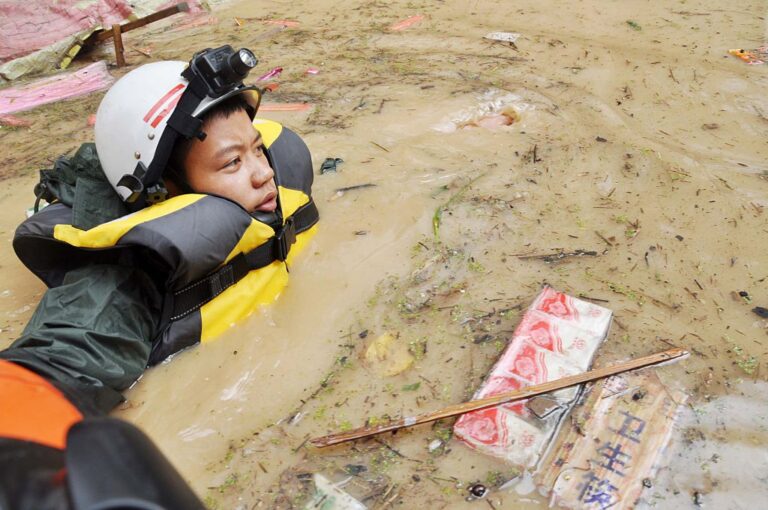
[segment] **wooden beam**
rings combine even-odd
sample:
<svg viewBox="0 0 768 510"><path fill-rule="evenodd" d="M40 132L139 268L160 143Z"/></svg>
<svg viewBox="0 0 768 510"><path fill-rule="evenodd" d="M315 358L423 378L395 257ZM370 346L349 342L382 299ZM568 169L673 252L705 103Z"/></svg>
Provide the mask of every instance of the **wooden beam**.
<svg viewBox="0 0 768 510"><path fill-rule="evenodd" d="M121 33L121 25L115 23L112 27L112 35L114 42L114 46L116 59L116 63L118 67L122 67L126 64L124 56L124 50Z"/></svg>
<svg viewBox="0 0 768 510"><path fill-rule="evenodd" d="M180 12L185 12L189 10L189 6L185 1L174 6L163 9L147 16L133 21L128 22L122 25L120 32L123 33L141 27L153 22L160 20ZM111 30L103 30L95 32L89 38L89 42L96 43L106 41L114 36L114 28Z"/></svg>
<svg viewBox="0 0 768 510"><path fill-rule="evenodd" d="M688 356L688 352L679 348L674 348L666 351L605 367L547 382L542 384L530 386L517 391L507 392L486 398L449 406L434 412L394 420L388 423L372 427L363 427L349 431L336 433L321 437L310 439L312 445L321 448L375 435L385 432L413 426L463 414L470 412L511 402L526 399L565 388L604 378L621 373L665 362L681 359Z"/></svg>

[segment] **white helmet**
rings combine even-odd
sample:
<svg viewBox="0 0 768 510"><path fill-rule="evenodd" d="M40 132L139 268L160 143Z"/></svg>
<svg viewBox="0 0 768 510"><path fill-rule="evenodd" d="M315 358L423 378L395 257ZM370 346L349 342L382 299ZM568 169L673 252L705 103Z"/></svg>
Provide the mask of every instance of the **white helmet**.
<svg viewBox="0 0 768 510"><path fill-rule="evenodd" d="M248 49L242 49L235 53L229 45L196 53L189 64L179 61L170 61L151 63L133 70L117 81L104 97L96 113L95 134L96 149L104 172L112 186L123 200L133 204L134 209L164 199L166 192L161 179L175 144L179 138L205 138L200 117L215 105L235 95L241 94L252 109L249 113L253 119L260 101L261 92L257 87L243 85L242 81L258 61Z"/></svg>

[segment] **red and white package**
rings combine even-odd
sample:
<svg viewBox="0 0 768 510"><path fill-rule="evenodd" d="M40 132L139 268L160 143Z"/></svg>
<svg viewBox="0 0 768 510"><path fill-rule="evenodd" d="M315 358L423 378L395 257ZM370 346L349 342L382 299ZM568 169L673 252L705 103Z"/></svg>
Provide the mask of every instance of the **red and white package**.
<svg viewBox="0 0 768 510"><path fill-rule="evenodd" d="M589 366L595 351L604 338L604 334L594 329L585 329L578 324L557 318L543 312L535 310L529 310L524 316L514 333L514 338L526 339L540 348L557 354L566 358L570 364L575 365L579 368L578 372L585 371Z"/></svg>
<svg viewBox="0 0 768 510"><path fill-rule="evenodd" d="M584 372L588 369L597 349L607 334L612 314L610 310L566 295L546 286L526 312L503 353L474 397L478 399ZM546 418L539 418L529 411L525 401L517 402L466 414L459 418L454 426L454 435L470 446L485 453L524 466L533 466L554 434L563 414L569 411L579 391L578 387L561 390L550 395L560 406L560 411L548 414Z"/></svg>
<svg viewBox="0 0 768 510"><path fill-rule="evenodd" d="M528 310L539 311L567 322L586 330L599 332L608 330L612 316L612 310L573 297L557 291L546 285Z"/></svg>

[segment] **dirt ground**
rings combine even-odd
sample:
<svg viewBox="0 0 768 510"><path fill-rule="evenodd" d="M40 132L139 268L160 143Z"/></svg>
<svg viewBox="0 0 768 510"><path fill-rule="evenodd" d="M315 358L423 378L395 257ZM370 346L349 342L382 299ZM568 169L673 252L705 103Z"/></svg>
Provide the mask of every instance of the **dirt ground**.
<svg viewBox="0 0 768 510"><path fill-rule="evenodd" d="M157 443L211 508L303 508L311 492L311 473L352 477L346 488L372 508L545 508L548 497L525 489L518 469L470 450L450 436L450 421L327 451L308 448L306 439L378 418L423 412L469 398L499 355L524 310L545 283L614 310L615 320L595 362L601 365L678 346L692 351L689 360L656 370L666 385L690 395L653 484L641 493L640 508L759 508L768 496L768 396L766 344L768 323L751 309L768 306L768 251L766 247L768 192L768 65L751 66L727 54L728 48L755 48L766 44L766 7L759 1L571 1L270 1L231 2L214 10L215 21L173 30L173 22L127 34L128 62L134 66L155 59L188 59L192 51L227 43L251 48L261 59L255 77L277 66L284 68L267 103L311 103L308 111L263 113L301 133L312 151L316 169L326 157L342 157L337 173L316 174L314 192L322 217L321 230L291 272L292 282L277 302L215 341L188 351L147 373L127 394L127 403L114 414L140 425ZM86 118L97 109L100 93L18 114L34 123L28 128L0 128L0 163L3 249L0 253L0 345L7 345L19 334L45 288L16 260L11 248L13 230L31 204L36 171L93 136ZM385 333L396 335L418 354L412 368L384 377L362 359L369 342ZM492 490L486 500L466 502L467 486L480 480ZM529 256L578 250L596 253L552 263ZM493 30L521 33L515 45L482 38ZM418 14L425 18L404 30L391 30L392 24ZM510 125L487 127L502 112ZM267 20L297 21L286 29ZM362 184L375 185L341 193L338 189ZM427 447L437 439L444 442L438 450Z"/></svg>

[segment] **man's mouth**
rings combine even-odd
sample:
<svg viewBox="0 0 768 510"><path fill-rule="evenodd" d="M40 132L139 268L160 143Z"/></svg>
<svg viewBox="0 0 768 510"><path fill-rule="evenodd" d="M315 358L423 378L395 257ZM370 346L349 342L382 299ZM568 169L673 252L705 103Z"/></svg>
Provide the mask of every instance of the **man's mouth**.
<svg viewBox="0 0 768 510"><path fill-rule="evenodd" d="M256 210L261 211L268 212L272 212L276 209L277 203L277 191L270 191L265 197L261 204L256 207Z"/></svg>

